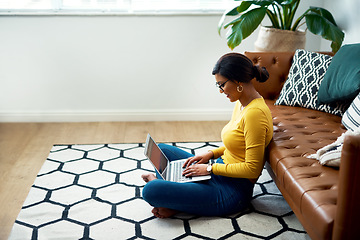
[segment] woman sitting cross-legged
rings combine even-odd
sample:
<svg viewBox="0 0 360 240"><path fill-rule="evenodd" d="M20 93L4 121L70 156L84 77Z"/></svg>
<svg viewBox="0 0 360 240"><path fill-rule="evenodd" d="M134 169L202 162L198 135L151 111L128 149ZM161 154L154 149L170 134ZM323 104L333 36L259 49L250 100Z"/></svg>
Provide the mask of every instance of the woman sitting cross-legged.
<svg viewBox="0 0 360 240"><path fill-rule="evenodd" d="M163 144L158 145L170 161L175 161L181 159L187 159L183 173L187 177L206 175L212 175L210 180L195 182L178 183L158 179L154 174L145 174L141 176L146 183L143 192L143 199L154 207L152 211L155 216L161 218L170 217L179 212L183 212L196 215L207 216L220 216L232 214L243 210L248 207L252 197L254 185L261 173L264 165L264 152L273 135L273 129L271 113L264 100L254 87L251 80L255 79L260 82L268 80L268 73L266 69L253 65L252 61L240 53L230 53L221 57L216 64L212 73L215 77L217 86L220 90L220 93L224 93L229 100L235 104L231 119L221 132L222 141L224 146L199 155L195 156L174 146ZM211 159L217 159L213 165L208 164Z"/></svg>

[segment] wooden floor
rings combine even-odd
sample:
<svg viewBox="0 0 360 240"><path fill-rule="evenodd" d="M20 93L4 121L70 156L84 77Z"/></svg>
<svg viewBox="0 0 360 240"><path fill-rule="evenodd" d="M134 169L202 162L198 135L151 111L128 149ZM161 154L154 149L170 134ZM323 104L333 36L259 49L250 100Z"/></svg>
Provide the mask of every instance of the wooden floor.
<svg viewBox="0 0 360 240"><path fill-rule="evenodd" d="M133 143L144 142L146 137L147 133L151 134L157 142L175 142L198 141L220 141L220 134L221 130L226 123L221 121L212 122L110 122L88 123L0 123L0 177L1 181L0 188L0 240L8 238L13 224L30 189L35 179L37 174L48 155L51 148L54 144L86 144L109 143Z"/></svg>

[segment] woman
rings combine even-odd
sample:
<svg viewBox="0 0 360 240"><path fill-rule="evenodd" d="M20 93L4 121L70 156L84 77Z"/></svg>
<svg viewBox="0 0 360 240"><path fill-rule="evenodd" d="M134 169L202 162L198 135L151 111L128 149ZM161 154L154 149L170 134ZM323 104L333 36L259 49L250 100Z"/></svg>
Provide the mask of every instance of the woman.
<svg viewBox="0 0 360 240"><path fill-rule="evenodd" d="M223 128L221 135L224 146L196 156L170 145L158 144L170 161L187 158L183 174L187 177L212 174L212 178L206 181L186 183L179 183L160 180L153 174L146 174L142 176L146 184L143 190L143 198L154 207L152 211L155 216L161 218L170 217L179 212L184 212L204 216L220 216L235 213L243 210L247 207L251 200L254 185L261 173L264 165L264 150L272 138L273 132L271 113L264 100L254 87L251 80L255 78L259 83L268 80L268 72L263 68L256 66L244 55L237 53L230 53L221 57L216 64L212 72L216 80L216 86L220 88L220 93L224 93L230 101L236 102L230 122ZM210 159L216 159L216 163L209 165Z"/></svg>

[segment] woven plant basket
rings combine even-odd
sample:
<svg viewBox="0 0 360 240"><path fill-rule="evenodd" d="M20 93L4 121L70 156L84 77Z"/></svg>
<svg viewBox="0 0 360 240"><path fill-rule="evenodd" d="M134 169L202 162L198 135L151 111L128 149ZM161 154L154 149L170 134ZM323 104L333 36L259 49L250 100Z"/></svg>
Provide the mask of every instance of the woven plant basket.
<svg viewBox="0 0 360 240"><path fill-rule="evenodd" d="M255 51L266 51L289 52L294 51L297 49L304 49L306 41L306 31L296 31L284 30L267 27L261 26L257 40L255 42Z"/></svg>

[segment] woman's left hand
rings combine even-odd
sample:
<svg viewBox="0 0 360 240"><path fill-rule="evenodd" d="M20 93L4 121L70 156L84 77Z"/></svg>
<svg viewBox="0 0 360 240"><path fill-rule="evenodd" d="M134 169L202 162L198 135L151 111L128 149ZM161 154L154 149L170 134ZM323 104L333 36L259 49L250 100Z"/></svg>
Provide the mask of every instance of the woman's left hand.
<svg viewBox="0 0 360 240"><path fill-rule="evenodd" d="M210 174L207 170L207 164L194 164L189 166L183 171L183 175L187 177L197 176L201 176L210 175Z"/></svg>

